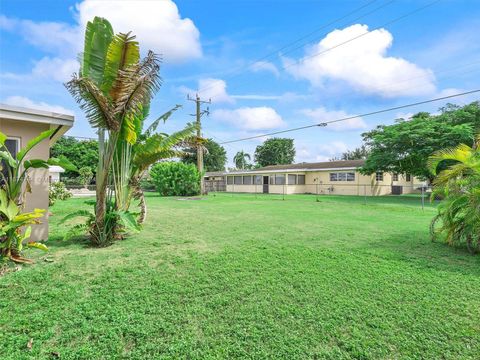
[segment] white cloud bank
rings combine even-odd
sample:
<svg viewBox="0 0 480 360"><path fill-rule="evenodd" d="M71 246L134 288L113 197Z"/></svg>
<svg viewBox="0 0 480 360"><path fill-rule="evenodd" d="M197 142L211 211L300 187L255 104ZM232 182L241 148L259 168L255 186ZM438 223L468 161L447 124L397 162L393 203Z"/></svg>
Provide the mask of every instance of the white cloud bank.
<svg viewBox="0 0 480 360"><path fill-rule="evenodd" d="M306 49L305 56L297 61L287 58L283 59L286 70L298 79L307 79L314 87L322 87L330 80L341 80L356 91L378 95L388 98L402 96L411 96L433 94L436 90L434 73L430 70L422 68L402 58L387 56L387 50L392 46L393 38L392 34L384 29L373 30L367 35L333 49L327 50L348 40L368 32L368 25L357 24L340 30L335 30L331 32L317 44Z"/></svg>
<svg viewBox="0 0 480 360"><path fill-rule="evenodd" d="M276 66L272 63L267 61L260 61L253 63L250 67L251 71L256 72L260 72L264 71L269 72L273 74L278 77L280 75L279 71Z"/></svg>
<svg viewBox="0 0 480 360"><path fill-rule="evenodd" d="M53 105L43 102L37 102L30 99L26 97L18 96L11 96L2 100L1 102L8 105L15 106L23 107L40 110L48 111L57 113L61 114L74 115L74 112L71 110L58 105Z"/></svg>
<svg viewBox="0 0 480 360"><path fill-rule="evenodd" d="M323 107L319 107L314 109L306 109L300 110L300 113L308 117L316 123L320 123L339 119L348 118L354 116L353 114L349 114L344 111L330 111ZM367 125L364 120L360 117L355 117L347 120L329 124L325 129L329 130L338 131L349 131L366 129Z"/></svg>
<svg viewBox="0 0 480 360"><path fill-rule="evenodd" d="M83 51L83 39L86 23L96 16L105 17L111 22L115 33L132 31L140 43L142 51L151 50L161 55L165 63L179 63L198 58L202 56L202 49L199 38L200 34L193 21L187 18L182 18L175 3L170 0L157 0L143 1L125 0L121 1L109 0L85 0L76 5L73 12L76 24L71 24L56 22L39 22L10 18L0 14L0 28L9 31L17 31L28 43L53 56L46 56L36 63L31 75L44 76L59 81L66 81L74 71L78 71L79 66L76 60L78 52Z"/></svg>
<svg viewBox="0 0 480 360"><path fill-rule="evenodd" d="M220 109L212 112L212 118L229 123L239 128L246 130L261 130L277 128L285 125L285 123L280 115L271 107L243 107L241 108L231 110L227 109Z"/></svg>
<svg viewBox="0 0 480 360"><path fill-rule="evenodd" d="M205 78L199 80L197 90L182 86L178 88L183 94L193 96L198 92L202 100L207 100L211 99L212 103L228 103L232 104L236 102L227 92L227 85L225 81L221 79L211 78Z"/></svg>

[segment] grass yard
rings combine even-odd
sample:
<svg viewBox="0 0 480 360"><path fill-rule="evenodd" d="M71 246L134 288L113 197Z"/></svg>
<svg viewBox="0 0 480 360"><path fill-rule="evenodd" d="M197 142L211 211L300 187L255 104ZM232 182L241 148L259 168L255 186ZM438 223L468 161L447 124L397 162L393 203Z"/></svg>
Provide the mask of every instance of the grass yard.
<svg viewBox="0 0 480 360"><path fill-rule="evenodd" d="M58 220L67 213L86 206L81 198L60 202L52 207L50 253L31 250L26 254L37 259L37 264L0 277L0 359L127 359L219 359L223 358L328 359L480 359L480 257L472 257L465 251L430 242L427 227L436 210L430 204L422 211L417 198L399 197L369 198L366 206L362 197L322 196L317 203L314 196L294 195L282 201L277 197L223 194L197 201L180 201L175 198L148 197L149 217L144 231L108 248L98 249L88 248L80 241L61 241L67 227L58 225ZM27 349L28 339L33 339L32 349Z"/></svg>

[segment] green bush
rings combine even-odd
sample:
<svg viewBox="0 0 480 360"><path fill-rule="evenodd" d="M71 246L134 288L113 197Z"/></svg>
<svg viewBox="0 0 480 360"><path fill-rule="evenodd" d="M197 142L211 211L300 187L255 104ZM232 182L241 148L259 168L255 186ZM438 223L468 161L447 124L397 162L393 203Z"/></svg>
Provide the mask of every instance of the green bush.
<svg viewBox="0 0 480 360"><path fill-rule="evenodd" d="M150 171L150 176L158 192L163 196L187 196L198 195L200 192L200 180L201 176L194 164L186 164L179 162L162 162L154 165Z"/></svg>
<svg viewBox="0 0 480 360"><path fill-rule="evenodd" d="M71 192L67 190L64 183L62 182L54 182L50 184L49 189L49 206L52 206L56 201L57 200L65 200L71 197L72 196Z"/></svg>

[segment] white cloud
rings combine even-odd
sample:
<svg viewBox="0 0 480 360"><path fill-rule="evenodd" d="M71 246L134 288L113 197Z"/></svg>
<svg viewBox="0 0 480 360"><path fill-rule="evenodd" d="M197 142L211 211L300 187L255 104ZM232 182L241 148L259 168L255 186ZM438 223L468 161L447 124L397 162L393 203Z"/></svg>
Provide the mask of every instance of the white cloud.
<svg viewBox="0 0 480 360"><path fill-rule="evenodd" d="M9 31L16 31L22 35L26 41L43 51L54 55L53 58L46 57L37 62L32 72L60 81L66 81L65 74L70 72L77 55L83 48L83 39L86 23L96 16L105 17L110 21L116 33L132 31L139 41L142 51L151 50L162 55L163 61L167 63L179 63L203 56L199 38L200 34L194 23L189 18L181 18L176 4L170 0L135 1L131 0L120 1L110 0L99 1L93 0L85 0L75 6L74 17L76 21L75 25L58 22L36 22L29 20L20 20L0 15L0 28Z"/></svg>
<svg viewBox="0 0 480 360"><path fill-rule="evenodd" d="M280 75L279 71L276 66L272 63L267 61L258 61L251 65L250 68L253 72L259 72L264 71L269 72L275 75L275 76L279 76Z"/></svg>
<svg viewBox="0 0 480 360"><path fill-rule="evenodd" d="M300 113L310 118L316 123L320 123L329 121L334 120L346 118L354 116L353 114L349 114L342 110L338 111L329 111L323 107L319 107L314 109L306 109L300 110ZM360 117L355 117L347 120L329 124L325 129L336 131L348 131L365 129L367 126L363 119Z"/></svg>
<svg viewBox="0 0 480 360"><path fill-rule="evenodd" d="M74 112L71 110L58 105L53 105L43 102L36 102L26 97L18 96L10 96L1 101L2 103L13 106L25 107L28 108L53 112L63 114L74 115Z"/></svg>
<svg viewBox="0 0 480 360"><path fill-rule="evenodd" d="M297 162L324 162L328 161L333 158L340 155L348 150L347 144L341 141L332 141L328 143L316 144L300 144L297 147Z"/></svg>
<svg viewBox="0 0 480 360"><path fill-rule="evenodd" d="M32 72L33 75L38 77L45 78L52 78L57 81L64 82L70 79L72 74L75 72L78 72L79 64L77 60L69 59L52 58L48 57L43 57L40 61L36 62Z"/></svg>
<svg viewBox="0 0 480 360"><path fill-rule="evenodd" d="M242 107L234 110L222 109L213 111L212 118L222 121L228 122L239 128L247 130L260 130L277 128L285 125L284 121L278 113L272 107Z"/></svg>
<svg viewBox="0 0 480 360"><path fill-rule="evenodd" d="M305 56L297 62L291 59L284 58L284 64L286 68L295 78L308 80L313 86L324 87L328 81L342 81L357 91L387 97L407 96L431 94L436 91L434 74L431 70L422 68L402 58L387 56L387 50L391 47L393 40L392 34L384 29L375 30L366 35L351 42L328 51L327 50L357 36L368 32L368 25L357 24L340 30L335 30L331 32L317 44L306 49Z"/></svg>
<svg viewBox="0 0 480 360"><path fill-rule="evenodd" d="M183 86L179 87L179 89L183 94L193 96L198 93L203 100L207 100L211 99L212 103L228 103L232 104L236 101L226 92L227 85L225 81L220 79L210 78L206 78L198 80L198 86L196 90Z"/></svg>
<svg viewBox="0 0 480 360"><path fill-rule="evenodd" d="M199 39L200 33L191 19L181 17L176 4L170 0L132 1L124 1L106 0L102 1L92 0L85 0L76 6L79 21L82 27L96 16L105 17L111 22L115 32L124 32L133 31L144 50L150 49L161 54L166 62L180 62L201 57L202 51Z"/></svg>

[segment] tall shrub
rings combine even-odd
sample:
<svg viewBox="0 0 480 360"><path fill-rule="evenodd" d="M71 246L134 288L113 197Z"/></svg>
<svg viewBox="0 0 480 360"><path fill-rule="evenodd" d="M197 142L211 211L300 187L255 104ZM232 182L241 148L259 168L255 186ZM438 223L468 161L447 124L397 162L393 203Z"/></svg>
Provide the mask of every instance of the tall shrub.
<svg viewBox="0 0 480 360"><path fill-rule="evenodd" d="M187 196L198 195L200 192L200 188L199 184L201 176L194 164L185 164L181 162L162 162L154 165L150 171L150 176L155 185L158 192L163 196Z"/></svg>

